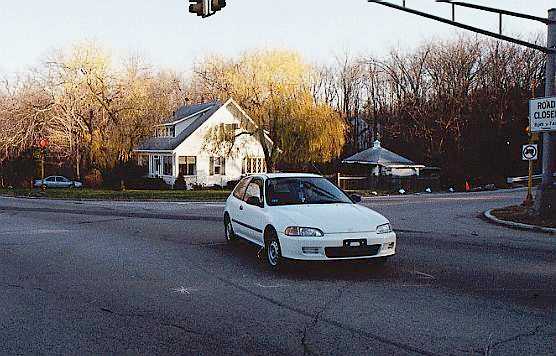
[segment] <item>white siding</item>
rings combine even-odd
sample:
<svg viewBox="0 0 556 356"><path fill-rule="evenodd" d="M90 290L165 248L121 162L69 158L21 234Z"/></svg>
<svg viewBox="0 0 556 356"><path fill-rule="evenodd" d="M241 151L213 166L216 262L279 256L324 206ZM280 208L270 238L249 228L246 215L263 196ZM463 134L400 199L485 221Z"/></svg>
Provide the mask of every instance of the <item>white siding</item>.
<svg viewBox="0 0 556 356"><path fill-rule="evenodd" d="M169 184L173 184L179 173L178 158L181 156L195 156L197 160L196 163L196 176L192 177L186 177L187 184L199 184L208 186L217 185L226 185L228 181L240 179L242 172L242 165L244 157L264 157L264 153L261 145L255 137L248 135L239 137L234 147L240 149L235 151L229 156L224 156L226 161L225 175L210 175L210 157L218 154L213 154L202 149L207 134L210 128L222 124L230 124L235 123L240 124L240 119L236 117L227 108L227 106L222 106L219 110L214 113L207 121L186 139L171 153L160 153L160 155L173 155L173 176L161 176ZM192 122L185 120L182 125L176 125L176 135ZM151 157L150 162L152 162L152 156L157 153L148 153ZM226 105L234 105L232 102Z"/></svg>

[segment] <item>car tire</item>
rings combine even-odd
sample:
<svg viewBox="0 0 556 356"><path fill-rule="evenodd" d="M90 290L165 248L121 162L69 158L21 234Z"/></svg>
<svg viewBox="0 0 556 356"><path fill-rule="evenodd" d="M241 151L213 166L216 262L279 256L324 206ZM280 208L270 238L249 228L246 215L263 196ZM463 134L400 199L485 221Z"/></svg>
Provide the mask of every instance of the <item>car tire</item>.
<svg viewBox="0 0 556 356"><path fill-rule="evenodd" d="M237 240L237 236L236 236L230 219L228 215L225 215L224 220L224 225L226 242L228 243L232 243L236 241Z"/></svg>
<svg viewBox="0 0 556 356"><path fill-rule="evenodd" d="M281 248L279 240L277 235L275 231L271 229L269 229L266 234L265 239L265 256L266 262L269 268L273 270L277 270L284 264L283 258L281 252Z"/></svg>

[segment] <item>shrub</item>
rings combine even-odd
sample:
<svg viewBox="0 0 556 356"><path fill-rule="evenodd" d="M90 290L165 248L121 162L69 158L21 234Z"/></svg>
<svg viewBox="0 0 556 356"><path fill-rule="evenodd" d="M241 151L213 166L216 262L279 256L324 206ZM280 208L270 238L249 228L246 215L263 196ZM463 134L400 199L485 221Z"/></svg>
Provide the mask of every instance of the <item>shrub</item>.
<svg viewBox="0 0 556 356"><path fill-rule="evenodd" d="M103 182L103 177L101 172L97 169L92 169L84 178L84 184L88 187L95 188L99 188L102 186Z"/></svg>
<svg viewBox="0 0 556 356"><path fill-rule="evenodd" d="M187 189L187 184L183 175L183 174L180 173L180 174L174 183L174 189L179 190L183 190Z"/></svg>
<svg viewBox="0 0 556 356"><path fill-rule="evenodd" d="M171 186L166 183L162 178L156 178L140 177L138 178L131 179L126 182L126 186L128 189L143 190L170 190Z"/></svg>
<svg viewBox="0 0 556 356"><path fill-rule="evenodd" d="M232 180L228 181L226 185L226 189L231 190L233 190L239 182L239 180Z"/></svg>

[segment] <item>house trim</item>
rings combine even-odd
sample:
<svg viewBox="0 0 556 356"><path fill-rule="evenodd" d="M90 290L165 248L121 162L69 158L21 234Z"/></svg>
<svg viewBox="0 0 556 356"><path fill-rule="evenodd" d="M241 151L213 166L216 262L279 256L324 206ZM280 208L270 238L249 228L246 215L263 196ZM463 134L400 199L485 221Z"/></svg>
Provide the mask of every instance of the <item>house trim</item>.
<svg viewBox="0 0 556 356"><path fill-rule="evenodd" d="M196 112L190 115L175 121L167 123L156 125L157 126L170 126L175 125L181 122L189 119L200 114L202 114L212 109L212 107L208 107L208 108L203 109Z"/></svg>

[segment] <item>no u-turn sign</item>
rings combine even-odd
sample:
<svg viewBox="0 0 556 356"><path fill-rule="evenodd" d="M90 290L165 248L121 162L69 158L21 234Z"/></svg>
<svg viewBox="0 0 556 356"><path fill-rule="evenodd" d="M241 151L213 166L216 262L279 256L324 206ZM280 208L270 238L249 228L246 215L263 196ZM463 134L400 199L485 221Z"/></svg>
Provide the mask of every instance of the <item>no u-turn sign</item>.
<svg viewBox="0 0 556 356"><path fill-rule="evenodd" d="M528 144L522 146L522 159L528 161L533 161L538 159L538 151L537 144Z"/></svg>

